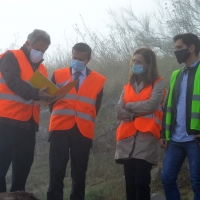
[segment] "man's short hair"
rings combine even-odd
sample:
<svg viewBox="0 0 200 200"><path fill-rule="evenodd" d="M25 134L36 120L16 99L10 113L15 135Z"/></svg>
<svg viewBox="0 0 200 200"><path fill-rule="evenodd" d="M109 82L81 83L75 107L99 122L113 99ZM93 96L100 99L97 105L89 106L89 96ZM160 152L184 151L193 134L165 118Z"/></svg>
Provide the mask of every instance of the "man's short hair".
<svg viewBox="0 0 200 200"><path fill-rule="evenodd" d="M41 41L42 41L48 44L49 45L51 44L50 35L46 32L42 30L37 29L36 28L33 32L28 35L27 40L32 45L36 43L34 42Z"/></svg>
<svg viewBox="0 0 200 200"><path fill-rule="evenodd" d="M185 45L186 43L187 48L188 47L193 44L194 46L195 44L195 54L198 56L200 49L200 41L197 35L190 33L185 33L183 34L179 34L175 36L174 35L173 41L175 42L180 39L182 40Z"/></svg>
<svg viewBox="0 0 200 200"><path fill-rule="evenodd" d="M87 52L88 59L92 58L91 57L91 53L92 51L90 47L90 46L85 43L78 43L74 45L72 49L72 51L75 50L79 52Z"/></svg>

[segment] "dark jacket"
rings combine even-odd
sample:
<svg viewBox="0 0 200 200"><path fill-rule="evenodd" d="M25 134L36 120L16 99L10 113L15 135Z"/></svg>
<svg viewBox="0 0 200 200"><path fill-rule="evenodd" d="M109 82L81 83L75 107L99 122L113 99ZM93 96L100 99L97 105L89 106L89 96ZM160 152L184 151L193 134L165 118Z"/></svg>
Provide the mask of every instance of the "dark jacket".
<svg viewBox="0 0 200 200"><path fill-rule="evenodd" d="M180 87L183 75L186 69L187 70L188 70L187 90L186 93L186 122L182 122L186 124L186 130L189 136L190 135L194 135L199 134L199 131L197 130L192 130L190 129L191 115L191 110L193 93L194 83L194 79L196 74L197 68L198 67L200 62L198 62L195 67L190 67L186 68L186 67L181 70L177 77L176 84L175 82L174 90L172 96L172 110L171 127L170 134L172 133L174 126L176 122L177 110L177 104L179 95ZM165 138L165 134L166 118L167 103L168 101L169 91L165 102L164 109L164 114L162 122L161 138Z"/></svg>
<svg viewBox="0 0 200 200"><path fill-rule="evenodd" d="M6 84L11 91L12 91L19 96L26 100L31 100L31 99L36 101L40 99L38 99L38 94L39 90L34 88L20 78L20 68L17 60L13 53L9 51L1 58L0 63L0 72L1 72ZM39 127L37 123L33 120L33 117L27 121L25 122L12 119L8 118L0 117L0 122L8 124L15 127L20 128L26 129L28 130L34 128L37 132ZM32 63L30 59L30 54L28 50L26 48L24 44L20 49L22 50L29 61L33 69L33 71L37 70L37 69L42 61L36 64Z"/></svg>
<svg viewBox="0 0 200 200"><path fill-rule="evenodd" d="M97 94L97 98L95 106L96 110L96 114L97 114L100 108L103 95L103 87L102 89L98 95ZM52 111L53 105L56 103L54 102L50 104L49 106L50 114ZM91 72L91 70L90 69L86 67L86 76L88 76ZM55 84L56 84L55 78L53 73L52 79L51 77L51 81ZM71 73L71 66L70 68L70 75Z"/></svg>

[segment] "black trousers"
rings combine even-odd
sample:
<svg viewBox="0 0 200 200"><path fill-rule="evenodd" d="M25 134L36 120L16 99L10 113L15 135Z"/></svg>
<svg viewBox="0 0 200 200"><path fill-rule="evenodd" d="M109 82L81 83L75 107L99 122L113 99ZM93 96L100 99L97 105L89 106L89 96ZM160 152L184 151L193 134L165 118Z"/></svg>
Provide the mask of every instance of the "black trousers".
<svg viewBox="0 0 200 200"><path fill-rule="evenodd" d="M47 195L47 200L63 200L63 190L64 186L63 182L65 175L67 164L69 160L69 155L71 160L71 171L72 185L70 197L70 200L84 200L85 194L85 183L87 167L89 156L90 149L92 145L92 140L83 136L80 132L76 124L72 129L68 130L58 131L53 131L50 140L49 167L50 165L50 181L48 190Z"/></svg>
<svg viewBox="0 0 200 200"><path fill-rule="evenodd" d="M124 164L125 181L126 185L126 200L149 200L151 199L150 190L151 175L150 172L152 168L152 164L147 162L147 161L141 159L137 159L131 158L133 159L126 160Z"/></svg>
<svg viewBox="0 0 200 200"><path fill-rule="evenodd" d="M26 181L30 171L33 161L34 157L35 141L35 130L27 130L19 128L2 123L0 123L0 192L6 192L6 175L8 170L11 163L12 161L12 180L10 192L17 191L25 191L25 187Z"/></svg>

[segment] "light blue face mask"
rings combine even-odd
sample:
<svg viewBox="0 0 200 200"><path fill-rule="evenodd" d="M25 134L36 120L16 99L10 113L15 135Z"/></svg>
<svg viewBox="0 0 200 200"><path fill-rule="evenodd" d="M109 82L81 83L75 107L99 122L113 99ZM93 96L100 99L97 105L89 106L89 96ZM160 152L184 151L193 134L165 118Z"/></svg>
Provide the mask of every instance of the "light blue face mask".
<svg viewBox="0 0 200 200"><path fill-rule="evenodd" d="M143 65L137 65L133 64L132 66L132 70L134 74L138 75L144 73L145 72L144 67Z"/></svg>
<svg viewBox="0 0 200 200"><path fill-rule="evenodd" d="M34 50L36 49L31 49L30 56L30 58L33 63L37 63L41 61L43 58L44 53L43 53L40 51Z"/></svg>
<svg viewBox="0 0 200 200"><path fill-rule="evenodd" d="M76 60L72 60L70 64L71 67L76 71L80 71L84 69L85 67L85 63L81 61Z"/></svg>

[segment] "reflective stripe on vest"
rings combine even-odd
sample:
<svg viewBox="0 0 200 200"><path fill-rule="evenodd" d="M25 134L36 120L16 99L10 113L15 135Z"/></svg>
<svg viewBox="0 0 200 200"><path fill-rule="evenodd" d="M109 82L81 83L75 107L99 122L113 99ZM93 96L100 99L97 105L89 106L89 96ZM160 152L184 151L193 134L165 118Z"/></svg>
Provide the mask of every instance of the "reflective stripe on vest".
<svg viewBox="0 0 200 200"><path fill-rule="evenodd" d="M78 101L84 102L92 105L95 106L96 101L90 98L81 96L78 96Z"/></svg>
<svg viewBox="0 0 200 200"><path fill-rule="evenodd" d="M200 113L192 113L191 116L191 118L193 118L196 119L194 118L199 119L200 117Z"/></svg>
<svg viewBox="0 0 200 200"><path fill-rule="evenodd" d="M25 104L29 105L33 104L34 101L32 100L27 100L29 101L25 100L19 96L12 94L4 94L0 93L0 99L5 100L9 100Z"/></svg>
<svg viewBox="0 0 200 200"><path fill-rule="evenodd" d="M75 112L77 112L75 110L67 109L61 109L59 110L53 110L51 114L52 116L57 115L68 115L75 116Z"/></svg>
<svg viewBox="0 0 200 200"><path fill-rule="evenodd" d="M141 117L152 119L154 118L156 123L161 126L162 125L162 121L160 121L158 117L157 118L154 113L150 114L149 114ZM158 111L162 111L162 109L160 105L159 106L157 110Z"/></svg>
<svg viewBox="0 0 200 200"><path fill-rule="evenodd" d="M200 101L200 95L194 95L193 93L193 98L191 99L198 101Z"/></svg>
<svg viewBox="0 0 200 200"><path fill-rule="evenodd" d="M192 102L196 102L194 103L199 105L200 103L200 93L199 95L195 95L193 94ZM200 118L200 113L196 112L192 112L191 114L191 118L194 119L195 119L199 120ZM195 105L194 105L195 107L197 106Z"/></svg>
<svg viewBox="0 0 200 200"><path fill-rule="evenodd" d="M165 129L169 131L171 127L171 126L166 124Z"/></svg>
<svg viewBox="0 0 200 200"><path fill-rule="evenodd" d="M19 96L14 94L6 94L0 93L0 99L5 100L11 100L17 102L19 102L25 104L30 105L34 102L36 105L36 106L40 107L40 105L37 101L29 100L25 100ZM5 84L5 81L3 77L0 78L0 83L3 84Z"/></svg>
<svg viewBox="0 0 200 200"><path fill-rule="evenodd" d="M95 106L96 101L90 98L82 96L78 96L78 98L76 94L68 94L62 99L67 100L76 100L77 99L79 101L87 103Z"/></svg>
<svg viewBox="0 0 200 200"><path fill-rule="evenodd" d="M162 125L162 123L157 117L156 118L154 114L151 114L143 116L144 118L153 119L154 118L156 123L160 125Z"/></svg>
<svg viewBox="0 0 200 200"><path fill-rule="evenodd" d="M64 98L63 96L63 100L76 100L77 96L76 94L67 94Z"/></svg>
<svg viewBox="0 0 200 200"><path fill-rule="evenodd" d="M90 121L94 123L95 123L95 118L94 118L88 114L82 113L84 112L79 112L74 110L66 109L59 109L61 110L56 110L52 111L52 116L59 115L67 115L76 116L82 119Z"/></svg>
<svg viewBox="0 0 200 200"><path fill-rule="evenodd" d="M173 111L172 110L171 107L167 107L166 111L169 112Z"/></svg>

